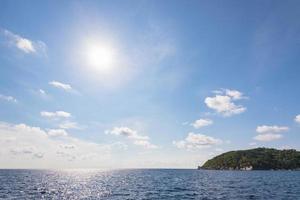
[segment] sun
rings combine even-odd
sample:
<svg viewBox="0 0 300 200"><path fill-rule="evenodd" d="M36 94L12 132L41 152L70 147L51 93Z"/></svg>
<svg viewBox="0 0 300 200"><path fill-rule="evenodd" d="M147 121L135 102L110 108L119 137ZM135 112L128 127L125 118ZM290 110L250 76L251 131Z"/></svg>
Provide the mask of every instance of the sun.
<svg viewBox="0 0 300 200"><path fill-rule="evenodd" d="M113 48L111 46L99 43L100 44L96 43L95 44L91 44L87 45L86 52L86 59L88 66L89 66L98 71L110 71L113 67L115 63L115 52Z"/></svg>

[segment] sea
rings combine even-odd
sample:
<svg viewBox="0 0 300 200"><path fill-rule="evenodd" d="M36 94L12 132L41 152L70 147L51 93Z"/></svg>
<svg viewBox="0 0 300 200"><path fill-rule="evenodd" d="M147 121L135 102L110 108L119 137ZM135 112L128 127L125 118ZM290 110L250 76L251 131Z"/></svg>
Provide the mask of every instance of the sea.
<svg viewBox="0 0 300 200"><path fill-rule="evenodd" d="M132 199L159 200L183 200L187 199L212 200L245 200L249 199L276 200L300 200L300 171L225 171L182 169L133 169L111 170L14 170L4 169L0 171L0 199L38 199L87 199L122 200Z"/></svg>

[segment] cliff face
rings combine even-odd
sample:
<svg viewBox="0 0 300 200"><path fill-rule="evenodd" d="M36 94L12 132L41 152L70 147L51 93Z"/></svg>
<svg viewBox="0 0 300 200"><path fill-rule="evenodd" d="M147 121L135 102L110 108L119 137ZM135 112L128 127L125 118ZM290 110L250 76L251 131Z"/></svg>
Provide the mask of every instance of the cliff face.
<svg viewBox="0 0 300 200"><path fill-rule="evenodd" d="M283 169L288 170L300 170L300 152L292 149L288 150L279 150L267 148L255 148L255 149L235 151L231 151L217 156L212 159L205 162L201 169L206 169L229 170L279 170Z"/></svg>

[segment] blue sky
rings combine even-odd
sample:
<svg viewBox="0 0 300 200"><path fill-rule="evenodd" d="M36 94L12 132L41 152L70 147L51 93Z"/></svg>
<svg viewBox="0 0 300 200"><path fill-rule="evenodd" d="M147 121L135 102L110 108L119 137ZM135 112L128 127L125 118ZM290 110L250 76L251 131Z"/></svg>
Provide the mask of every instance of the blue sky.
<svg viewBox="0 0 300 200"><path fill-rule="evenodd" d="M299 15L300 3L296 1L263 1L42 1L0 1L0 10L0 168L65 168L172 167L194 167L217 154L230 150L251 148L260 146L280 148L300 148L300 109L299 105L300 65L300 28Z"/></svg>

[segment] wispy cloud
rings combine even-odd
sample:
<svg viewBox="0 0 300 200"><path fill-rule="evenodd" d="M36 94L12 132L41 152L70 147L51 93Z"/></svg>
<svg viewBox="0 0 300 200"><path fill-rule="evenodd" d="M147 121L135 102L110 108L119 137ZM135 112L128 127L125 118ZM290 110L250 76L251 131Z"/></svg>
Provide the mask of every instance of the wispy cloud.
<svg viewBox="0 0 300 200"><path fill-rule="evenodd" d="M46 90L42 89L37 89L33 91L35 94L44 99L47 100L51 99L51 96Z"/></svg>
<svg viewBox="0 0 300 200"><path fill-rule="evenodd" d="M47 95L45 91L43 89L39 89L39 93L42 95Z"/></svg>
<svg viewBox="0 0 300 200"><path fill-rule="evenodd" d="M209 119L200 119L196 120L194 123L190 124L195 128L198 129L202 127L208 126L213 124L213 121Z"/></svg>
<svg viewBox="0 0 300 200"><path fill-rule="evenodd" d="M244 96L242 92L235 90L225 89L225 93L228 97L229 96L234 100L246 99L248 98Z"/></svg>
<svg viewBox="0 0 300 200"><path fill-rule="evenodd" d="M284 132L289 130L289 128L285 126L279 126L275 125L273 126L261 125L263 126L259 126L256 128L256 132L264 134L265 133L275 133Z"/></svg>
<svg viewBox="0 0 300 200"><path fill-rule="evenodd" d="M236 90L222 89L224 90L213 91L213 92L218 94L213 97L206 97L204 103L205 101L206 106L214 110L218 113L226 117L232 116L233 115L240 114L246 111L246 107L242 106L243 105L238 105L233 101L235 101L248 98L242 95L244 94Z"/></svg>
<svg viewBox="0 0 300 200"><path fill-rule="evenodd" d="M54 87L64 91L67 92L78 95L80 95L80 92L79 92L75 89L69 84L63 83L58 81L52 80L54 81L50 81L48 84Z"/></svg>
<svg viewBox="0 0 300 200"><path fill-rule="evenodd" d="M17 103L17 99L11 96L8 96L0 94L0 100L2 100L10 102Z"/></svg>
<svg viewBox="0 0 300 200"><path fill-rule="evenodd" d="M83 127L78 125L78 123L70 120L71 116L72 117L71 113L63 111L57 111L51 112L47 111L44 111L40 112L40 114L42 117L57 121L58 121L58 124L55 125L60 129L56 129L61 131L71 129L83 129Z"/></svg>
<svg viewBox="0 0 300 200"><path fill-rule="evenodd" d="M50 84L48 85L50 85L57 88L67 91L72 91L73 89L71 86L71 85L56 81L52 81L48 83Z"/></svg>
<svg viewBox="0 0 300 200"><path fill-rule="evenodd" d="M75 149L76 147L76 145L72 144L61 144L60 147L64 149Z"/></svg>
<svg viewBox="0 0 300 200"><path fill-rule="evenodd" d="M43 111L39 114L43 117L51 118L55 119L62 118L67 118L71 117L71 114L67 112L63 111L47 112L49 111Z"/></svg>
<svg viewBox="0 0 300 200"><path fill-rule="evenodd" d="M111 149L113 150L117 149L118 150L127 150L128 149L128 145L122 142L115 142L111 144L110 145Z"/></svg>
<svg viewBox="0 0 300 200"><path fill-rule="evenodd" d="M59 124L59 128L64 129L81 129L81 128L76 122L68 121L64 121L66 122L61 122L63 123Z"/></svg>
<svg viewBox="0 0 300 200"><path fill-rule="evenodd" d="M254 137L255 140L260 141L268 142L270 141L277 140L283 137L283 135L279 133L284 132L285 132L289 130L289 128L285 126L279 126L275 125L273 126L261 125L263 126L259 126L256 128L256 132L259 133L258 135Z"/></svg>
<svg viewBox="0 0 300 200"><path fill-rule="evenodd" d="M129 128L127 127L115 127L111 130L109 130L105 131L106 134L110 134L114 135L127 137L128 139L132 140L135 145L142 146L147 149L153 149L157 148L157 146L153 144L152 145L149 141L150 138L147 136L139 135L137 131Z"/></svg>
<svg viewBox="0 0 300 200"><path fill-rule="evenodd" d="M254 137L255 140L267 142L275 140L277 140L283 137L281 134L277 134L270 133L266 134L261 134Z"/></svg>
<svg viewBox="0 0 300 200"><path fill-rule="evenodd" d="M165 30L165 27L156 22L150 22L147 31L139 37L137 39L137 44L134 45L139 48L135 48L134 54L137 56L138 60L136 61L141 61L145 64L151 64L155 63L160 62L168 58L175 56L178 50L176 42L177 41L173 38L173 34L171 34L170 30Z"/></svg>
<svg viewBox="0 0 300 200"><path fill-rule="evenodd" d="M186 125L189 125L189 122L187 121L185 121L180 124L184 126Z"/></svg>
<svg viewBox="0 0 300 200"><path fill-rule="evenodd" d="M1 31L6 38L8 43L13 46L25 53L29 54L36 53L40 53L45 54L46 52L47 47L45 43L41 41L33 41L27 38L23 37L8 30L5 29L1 30Z"/></svg>
<svg viewBox="0 0 300 200"><path fill-rule="evenodd" d="M296 116L294 120L295 120L295 122L300 124L300 114Z"/></svg>
<svg viewBox="0 0 300 200"><path fill-rule="evenodd" d="M223 143L222 142L222 140L211 137L206 135L193 133L194 132L190 132L187 137L183 140L177 141L173 141L173 143L177 148L189 150L194 150L211 147L211 146L219 144Z"/></svg>

